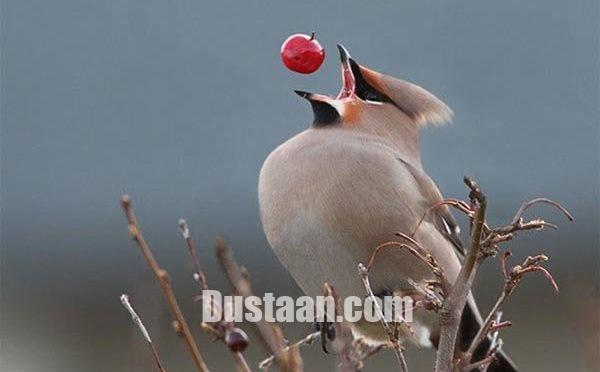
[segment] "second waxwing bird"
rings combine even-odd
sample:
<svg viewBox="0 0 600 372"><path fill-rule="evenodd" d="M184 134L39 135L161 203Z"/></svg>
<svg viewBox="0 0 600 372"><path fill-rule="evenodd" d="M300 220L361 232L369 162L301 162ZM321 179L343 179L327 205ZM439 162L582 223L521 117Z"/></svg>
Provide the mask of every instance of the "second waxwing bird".
<svg viewBox="0 0 600 372"><path fill-rule="evenodd" d="M268 156L261 170L258 189L261 219L269 243L277 256L304 292L311 296L321 295L324 282L330 282L342 298L348 296L364 296L364 288L357 270L358 263L367 263L376 246L394 239L395 231L411 232L428 208L442 199L441 192L422 168L419 145L419 129L427 124L439 124L449 121L452 115L450 108L428 91L414 84L379 73L356 63L341 45L340 50L343 85L337 97L297 91L299 95L309 101L315 115L311 127L283 143ZM458 254L463 252L458 225L446 206L432 210L416 232L415 238L438 262L450 282L456 279L461 266ZM369 276L374 293L393 293L412 290L409 280L421 283L434 278L430 270L407 251L390 249L381 251ZM436 313L419 310L414 313L412 326L416 334L408 339L424 347L436 346L439 335L439 319ZM481 317L471 295L462 317L460 337L462 347L468 346L481 324ZM387 336L380 323L352 323L353 332L375 344L387 342ZM511 361L502 353L489 371L517 371Z"/></svg>

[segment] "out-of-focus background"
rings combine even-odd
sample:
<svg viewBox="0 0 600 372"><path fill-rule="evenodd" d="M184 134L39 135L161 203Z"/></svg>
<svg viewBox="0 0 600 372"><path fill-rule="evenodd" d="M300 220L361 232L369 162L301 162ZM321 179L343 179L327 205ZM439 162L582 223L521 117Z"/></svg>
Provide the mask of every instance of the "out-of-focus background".
<svg viewBox="0 0 600 372"><path fill-rule="evenodd" d="M5 371L140 371L154 368L146 348L117 297L127 291L147 325L169 370L193 371L183 345L171 331L167 309L145 263L129 238L117 201L122 193L130 193L145 233L160 263L171 273L175 289L213 370L232 370L233 362L221 344L210 344L198 329L199 309L190 299L196 292L187 255L175 226L179 217L189 220L211 287L228 290L213 257L212 239L223 234L232 244L237 259L249 269L256 292L299 295L299 290L268 248L259 222L256 193L257 175L264 158L278 144L307 127L312 119L309 105L292 93L293 88L335 94L341 86L334 43L342 42L360 63L420 84L447 102L457 113L452 126L426 129L422 137L423 162L446 196L465 197L462 175L473 175L489 193L491 223L506 222L523 200L543 195L560 201L574 213L577 222L567 224L555 210L543 206L533 212L560 224L560 230L523 235L510 245L518 262L529 254L545 252L562 291L557 296L541 277L530 278L516 293L504 315L515 324L503 336L507 350L524 371L583 371L597 368L598 337L599 65L599 6L596 0L460 1L302 2L163 0L96 1L86 0L4 0L1 6L1 325L0 370ZM285 70L278 57L280 43L291 33L316 31L329 56L318 73L305 77ZM498 261L490 260L476 286L482 309L487 309L501 287ZM336 359L313 346L302 350L308 370L332 370ZM413 371L431 371L432 351L409 350L408 359ZM367 371L394 368L392 356L381 355L367 362ZM310 332L312 324L286 325L290 339ZM255 341L247 352L253 366L267 355Z"/></svg>

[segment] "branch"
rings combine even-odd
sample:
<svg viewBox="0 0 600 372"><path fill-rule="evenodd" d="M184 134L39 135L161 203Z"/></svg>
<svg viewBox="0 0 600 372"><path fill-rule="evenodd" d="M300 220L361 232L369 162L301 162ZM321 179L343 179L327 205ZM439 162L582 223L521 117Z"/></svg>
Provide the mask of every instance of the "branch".
<svg viewBox="0 0 600 372"><path fill-rule="evenodd" d="M362 341L362 339L353 339L339 335L351 335L351 330L346 331L347 326L341 325L345 329L339 329L340 325L334 324L336 336L334 343L335 347L342 359L341 363L346 362L346 367L352 370L357 369L362 371L363 365L363 361L375 354L384 348L384 344L373 346ZM286 347L283 351L291 349L298 349L303 346L312 344L322 337L322 331L317 331L310 334L298 341ZM267 369L275 361L275 356L271 355L259 364L259 369ZM337 304L338 299L333 288L329 285L324 291L333 297ZM336 314L342 310L336 309ZM345 366L342 363L341 367Z"/></svg>
<svg viewBox="0 0 600 372"><path fill-rule="evenodd" d="M273 355L275 355L275 362L281 370L288 371L297 371L302 370L302 360L297 349L292 348L285 350L287 346L280 327L278 325L269 323L262 319L255 323L261 335ZM215 244L217 258L231 285L237 293L245 298L253 295L250 283L240 267L231 254L229 248L222 238L217 238Z"/></svg>
<svg viewBox="0 0 600 372"><path fill-rule="evenodd" d="M374 265L376 258L380 252L385 249L392 248L406 249L429 268L438 278L442 278L442 269L432 256L425 251L414 239L402 233L396 233L397 236L405 238L415 245L418 248L414 248L406 244L394 241L390 241L382 244L376 247L370 257L367 267L370 271Z"/></svg>
<svg viewBox="0 0 600 372"><path fill-rule="evenodd" d="M403 348L398 338L394 328L386 321L383 312L376 299L371 287L368 275L369 271L362 263L358 263L358 271L363 282L363 284L368 296L372 299L375 309L383 327L386 332L395 352L395 355L401 371L405 372L409 371L407 365L403 352Z"/></svg>
<svg viewBox="0 0 600 372"><path fill-rule="evenodd" d="M131 316L134 323L138 328L149 346L154 360L156 365L159 372L166 372L166 370L163 366L159 356L158 352L153 343L148 332L143 323L141 319L135 311L129 301L129 297L127 294L123 294L119 297L124 307L127 309Z"/></svg>
<svg viewBox="0 0 600 372"><path fill-rule="evenodd" d="M574 220L573 216L569 213L567 209L557 202L546 198L538 198L531 200L522 204L516 213L510 224L514 224L520 219L521 219L524 212L532 206L539 203L544 203L549 204L555 207L564 214L569 221L573 221Z"/></svg>
<svg viewBox="0 0 600 372"><path fill-rule="evenodd" d="M494 356L500 351L503 345L502 339L499 338L499 327L493 333L489 348L486 357L482 360L486 360L486 358ZM495 322L500 326L501 323L502 313L503 312L499 311L496 316ZM486 372L488 369L491 363L489 363L481 368L481 372ZM503 323L511 323L509 322L502 322Z"/></svg>
<svg viewBox="0 0 600 372"><path fill-rule="evenodd" d="M428 214L439 207L443 205L448 205L453 207L466 214L467 216L472 217L473 213L468 204L461 200L456 199L448 199L444 199L439 201L435 203L426 210L423 214L421 218L415 226L409 236L414 237L417 231L420 226L424 221Z"/></svg>
<svg viewBox="0 0 600 372"><path fill-rule="evenodd" d="M347 323L343 320L338 322L338 317L342 316L343 313L339 297L336 292L334 287L327 283L323 284L323 293L326 298L331 297L333 300L334 307L332 323L335 331L335 338L333 343L339 362L338 369L342 372L357 372L362 370L363 366L362 356L357 353L354 347L354 338L351 330ZM324 309L326 314L330 313L329 309Z"/></svg>
<svg viewBox="0 0 600 372"><path fill-rule="evenodd" d="M499 330L504 327L501 327L501 324L506 323L507 323L506 327L511 326L511 323L507 321L503 322L500 322L503 314L501 310L496 313L496 317L494 321L497 326L492 330L492 327L490 327L490 331L493 335L491 340L490 345L488 352L490 354L494 354L501 345L501 342L499 342Z"/></svg>
<svg viewBox="0 0 600 372"><path fill-rule="evenodd" d="M574 220L571 214L559 203L549 199L543 198L537 198L522 204L509 224L505 226L489 230L487 236L481 244L489 251L485 253L489 255L494 255L498 250L497 244L513 239L516 233L522 231L539 230L548 227L553 229L557 229L557 226L541 219L536 219L529 221L524 221L523 216L524 212L532 206L536 204L543 203L549 204L555 207L564 214L566 218L570 221Z"/></svg>
<svg viewBox="0 0 600 372"><path fill-rule="evenodd" d="M184 341L195 365L200 372L209 371L207 367L182 313L172 290L168 273L164 270L160 268L143 236L132 207L130 197L126 195L122 195L120 203L128 223L128 230L133 240L135 241L160 285L169 308L173 321L173 327L175 331Z"/></svg>
<svg viewBox="0 0 600 372"><path fill-rule="evenodd" d="M298 341L284 348L281 352L286 352L291 349L298 349L303 346L307 345L311 345L315 340L319 339L321 335L321 331L317 331L310 334ZM271 366L275 359L273 354L259 363L259 369L266 369Z"/></svg>
<svg viewBox="0 0 600 372"><path fill-rule="evenodd" d="M480 369L485 368L487 368L492 363L496 360L496 359L495 355L488 355L483 359L479 361L470 364L464 367L464 371L482 370Z"/></svg>
<svg viewBox="0 0 600 372"><path fill-rule="evenodd" d="M485 221L485 216L487 203L486 198L476 183L467 177L464 178L465 184L470 188L471 209L474 209L474 214L471 231L471 242L469 250L456 280L449 292L446 292L446 298L440 312L440 337L435 368L435 372L445 372L453 370L453 360L457 336L460 323L460 319L476 274L481 262L480 257L481 242L483 228Z"/></svg>
<svg viewBox="0 0 600 372"><path fill-rule="evenodd" d="M494 333L503 328L509 327L512 325L509 321L500 322L498 315L502 313L500 310L510 296L516 289L525 274L535 272L542 272L556 291L558 291L558 287L553 277L542 265L548 259L545 255L528 256L523 263L512 268L510 271L506 269L506 262L511 253L506 250L501 261L503 274L505 279L503 290L485 320L482 326L477 333L466 352L461 357L461 365L469 363L476 350L482 342L490 333ZM466 371L471 371L467 366L462 369Z"/></svg>
<svg viewBox="0 0 600 372"><path fill-rule="evenodd" d="M232 322L224 322L224 316L222 321L214 324L203 323L203 329L209 329L213 335L214 335L226 345L231 352L239 371L250 372L249 366L242 352L244 351L248 344L248 337L244 331L238 328L234 328L235 324ZM194 243L191 236L189 228L185 219L178 220L178 227L186 244L194 270L194 278L199 284L201 290L208 290L209 288L207 283L206 276L200 267L199 261L197 257ZM210 306L211 312L215 312L215 304L211 299L210 304L202 304L205 306ZM237 337L231 337L234 333Z"/></svg>
<svg viewBox="0 0 600 372"><path fill-rule="evenodd" d="M195 248L194 243L191 236L189 228L186 221L183 218L178 221L178 227L185 242L194 268L194 279L196 279L200 286L202 290L207 290L209 289L207 284L206 277L203 271L201 270L198 258L197 257Z"/></svg>

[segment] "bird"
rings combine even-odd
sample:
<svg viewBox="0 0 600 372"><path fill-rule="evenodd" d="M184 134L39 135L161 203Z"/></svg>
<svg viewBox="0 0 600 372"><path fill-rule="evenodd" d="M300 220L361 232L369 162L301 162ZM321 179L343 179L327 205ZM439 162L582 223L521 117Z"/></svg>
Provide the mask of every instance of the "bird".
<svg viewBox="0 0 600 372"><path fill-rule="evenodd" d="M428 125L439 125L451 121L453 112L444 102L420 86L376 71L357 63L344 46L338 44L341 64L342 88L336 97L296 90L298 95L310 102L314 117L310 127L281 144L268 155L260 171L258 189L260 217L267 240L275 254L302 290L309 296L322 295L323 283L330 283L341 297L365 295L365 289L357 270L357 265L368 261L377 246L394 239L395 231L411 232L425 214L413 237L439 264L448 280L453 282L459 273L464 252L457 221L445 205L427 212L433 205L443 199L441 192L425 171L421 161L419 142L419 130ZM434 279L432 271L406 250L390 249L378 253L376 265L369 273L373 293L407 293L416 282L423 283ZM435 347L439 337L439 317L435 312L421 311L413 315L413 337L402 336L421 347ZM471 294L461 317L460 344L468 346L482 324L482 319L473 298ZM381 324L364 322L351 324L354 334L373 344L389 342ZM489 371L517 371L513 363L502 351L490 367ZM485 340L481 348L489 347L489 340Z"/></svg>

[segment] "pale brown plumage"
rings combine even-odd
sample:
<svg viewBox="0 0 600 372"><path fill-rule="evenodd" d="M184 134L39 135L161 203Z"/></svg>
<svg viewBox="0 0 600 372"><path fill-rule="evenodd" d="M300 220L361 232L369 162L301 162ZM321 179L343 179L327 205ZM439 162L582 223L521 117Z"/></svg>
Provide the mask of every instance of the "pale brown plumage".
<svg viewBox="0 0 600 372"><path fill-rule="evenodd" d="M421 166L419 144L419 128L428 123L438 123L450 120L452 112L441 100L416 85L378 73L357 64L341 48L344 85L337 98L299 92L313 104L315 121L312 127L283 143L268 156L261 171L258 187L261 216L267 239L278 257L305 293L312 296L321 295L323 282L330 282L341 296L364 296L364 289L356 268L359 262L367 262L375 247L394 238L395 231L411 232L429 207L442 199L441 193ZM462 250L455 220L445 206L430 213L416 232L415 238L438 261L449 281L454 281L460 269L460 261L455 250ZM422 281L433 278L429 269L407 251L387 250L380 254L370 275L373 292L410 290L407 280ZM429 347L438 334L437 315L424 312L416 314L417 343ZM374 342L386 342L386 336L380 325L363 323L354 324L353 331ZM475 325L481 320L471 297L469 312Z"/></svg>

